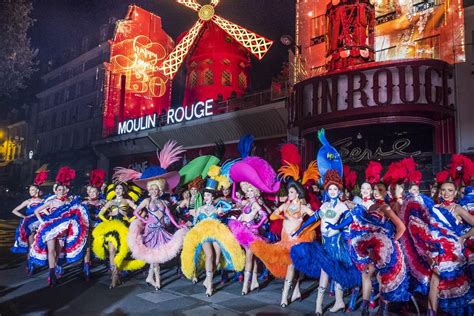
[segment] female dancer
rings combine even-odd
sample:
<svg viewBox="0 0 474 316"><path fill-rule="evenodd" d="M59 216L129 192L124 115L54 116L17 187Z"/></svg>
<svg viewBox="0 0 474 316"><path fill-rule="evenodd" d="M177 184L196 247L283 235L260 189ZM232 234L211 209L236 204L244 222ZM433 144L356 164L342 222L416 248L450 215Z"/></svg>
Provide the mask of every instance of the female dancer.
<svg viewBox="0 0 474 316"><path fill-rule="evenodd" d="M145 263L137 260L126 260L129 250L128 245L126 240L128 232L128 224L132 219L128 217L137 206L134 202L138 200L141 191L138 187L132 186L128 187L124 182L117 184L112 184L108 186L106 197L108 201L100 211L98 217L102 222L96 226L92 233L93 237L92 249L97 258L104 260L106 257L106 250L108 250L110 268L112 273L110 289L114 288L120 283L119 276L119 270L134 270L143 267ZM127 196L132 198L128 200Z"/></svg>
<svg viewBox="0 0 474 316"><path fill-rule="evenodd" d="M43 171L38 173L34 180L34 184L29 187L29 192L30 198L26 200L12 210L13 214L22 219L16 231L15 241L14 245L11 249L12 252L17 253L28 253L30 248L34 241L35 227L31 225L35 222L39 224L35 215L34 214L34 210L42 204L42 200L39 196L40 192L39 186L47 179L47 172ZM33 272L34 267L27 258L27 270L30 276ZM26 207L25 216L19 211ZM25 224L29 222L29 226ZM29 220L25 220L28 218L29 216Z"/></svg>
<svg viewBox="0 0 474 316"><path fill-rule="evenodd" d="M241 215L235 220L230 220L228 224L235 237L244 248L245 249L246 257L242 295L246 295L248 292L248 288L250 277L252 275L251 282L250 291L252 291L259 288L258 279L258 270L257 261L250 248L250 243L259 238L259 229L267 220L267 214L257 201L260 196L260 191L254 186L247 182L241 182L240 184L241 188L245 195L246 199ZM233 191L233 196L235 196L235 184L234 182Z"/></svg>
<svg viewBox="0 0 474 316"><path fill-rule="evenodd" d="M290 182L287 186L288 196L287 201L278 207L270 216L270 220L283 219L283 226L281 234L281 241L273 244L269 244L262 240L255 240L251 245L251 250L266 266L275 277L280 278L285 278L284 286L280 305L285 308L288 304L288 294L294 278L294 267L291 261L290 254L290 247L301 242L312 241L314 237L314 230L308 229L296 237L291 236L302 224L304 215L313 216L314 212L304 204L300 203L305 196L305 191L299 182ZM298 279L291 298L291 302L301 298Z"/></svg>
<svg viewBox="0 0 474 316"><path fill-rule="evenodd" d="M40 222L40 226L36 235L33 245L30 250L30 255L34 264L41 265L49 264L49 283L51 287L57 284L55 270L59 257L59 252L64 252L65 256L66 262L71 263L82 259L84 250L87 242L87 233L89 225L89 217L86 209L79 204L79 198L69 200L67 194L69 190L68 187L75 176L75 171L67 167L63 167L59 170L56 180L58 183L55 190L56 196L37 208L34 212Z"/></svg>
<svg viewBox="0 0 474 316"><path fill-rule="evenodd" d="M100 191L105 179L105 171L100 169L93 169L90 173L89 183L87 187L87 196L81 204L85 206L89 213L90 219L88 237L86 252L84 258L83 272L85 280L89 281L90 277L91 257L92 233L93 229L99 224L100 220L98 217L98 214L106 202L102 199L100 199Z"/></svg>
<svg viewBox="0 0 474 316"><path fill-rule="evenodd" d="M373 194L376 202L367 209L360 207L355 207L352 211L354 221L350 227L350 249L352 257L358 267L362 272L362 282L363 302L361 307L363 315L368 315L369 300L372 289L372 278L377 270L379 274L379 279L382 302L380 309L381 313L385 315L387 312L387 301L408 301L410 295L408 292L408 281L404 255L398 241L404 233L406 228L401 220L384 200L387 193L387 189L385 183L379 183L374 186Z"/></svg>
<svg viewBox="0 0 474 316"><path fill-rule="evenodd" d="M184 151L181 146L176 146L176 141L168 141L158 155L158 160L161 166L150 166L141 173L128 169L118 168L113 176L114 180L120 182L132 180L140 187L148 190L149 197L143 200L133 213L138 219L131 223L127 239L133 257L137 259L142 260L150 264L148 275L146 279L147 284L154 286L156 290L161 288L160 265L174 258L181 249L184 236L187 232L185 225L181 226L177 224L168 207L168 203L162 199L166 188L171 191L176 187L180 180L180 175L177 171L167 172L166 170L170 165L180 159L180 154ZM166 221L168 220L179 230L173 235L166 228ZM146 210L146 217L140 211Z"/></svg>
<svg viewBox="0 0 474 316"><path fill-rule="evenodd" d="M310 276L316 277L320 276L319 281L318 295L316 302L316 315L322 315L322 307L323 297L327 287L329 278L335 281L336 299L334 306L328 311L333 312L337 312L345 309L345 304L343 300L343 288L352 288L360 285L360 273L354 265L349 254L347 236L344 232L349 226L352 221L352 216L345 203L340 200L340 196L342 191L342 180L336 170L328 170L324 176L324 188L330 199L321 206L318 215L321 219L321 223L322 245L316 242L310 243L302 243L292 247L291 252L292 260L296 269Z"/></svg>
<svg viewBox="0 0 474 316"><path fill-rule="evenodd" d="M221 201L214 205L214 198L218 182L209 178L203 191L203 205L197 208L194 218L194 227L187 234L184 240L183 249L181 255L182 269L183 273L187 278L195 280L201 252L201 248L204 251L205 257L206 278L203 284L206 288L206 296L211 296L213 292L213 275L218 266L221 252L224 254L225 264L228 269L238 271L243 269L245 259L240 246L234 238L228 228L218 220L218 215L231 209L230 204Z"/></svg>

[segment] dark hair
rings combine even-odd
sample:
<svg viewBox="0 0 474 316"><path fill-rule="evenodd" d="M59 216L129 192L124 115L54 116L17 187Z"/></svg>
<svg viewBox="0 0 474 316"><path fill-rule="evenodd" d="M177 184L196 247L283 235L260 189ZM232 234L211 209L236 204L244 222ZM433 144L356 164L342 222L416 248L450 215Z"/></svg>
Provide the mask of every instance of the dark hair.
<svg viewBox="0 0 474 316"><path fill-rule="evenodd" d="M217 196L217 192L215 190L204 188L202 191L203 196L205 192L206 193L207 192L212 194L213 198L216 198Z"/></svg>
<svg viewBox="0 0 474 316"><path fill-rule="evenodd" d="M382 186L384 190L385 191L389 190L388 189L386 184L382 182L377 182L379 183L374 184L374 190L375 188L380 189Z"/></svg>
<svg viewBox="0 0 474 316"><path fill-rule="evenodd" d="M290 188L294 188L298 194L300 199L306 198L305 197L305 191L302 185L298 182L294 181L290 181L287 185L287 190L288 192Z"/></svg>

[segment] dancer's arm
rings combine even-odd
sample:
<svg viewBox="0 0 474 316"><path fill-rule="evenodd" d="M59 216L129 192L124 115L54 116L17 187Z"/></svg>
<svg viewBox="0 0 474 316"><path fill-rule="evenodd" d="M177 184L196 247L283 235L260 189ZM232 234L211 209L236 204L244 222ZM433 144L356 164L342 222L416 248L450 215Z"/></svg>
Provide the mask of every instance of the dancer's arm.
<svg viewBox="0 0 474 316"><path fill-rule="evenodd" d="M239 199L236 195L236 184L237 183L233 182L232 191L232 199L234 202L239 204L242 203L242 199Z"/></svg>
<svg viewBox="0 0 474 316"><path fill-rule="evenodd" d="M298 235L305 229L312 224L317 222L320 218L319 213L317 212L313 212L315 213L311 216L304 222L303 223L298 230L294 232L291 236L294 237Z"/></svg>
<svg viewBox="0 0 474 316"><path fill-rule="evenodd" d="M140 213L143 209L147 207L147 204L149 200L148 199L144 199L134 211L133 213L136 218L137 218L145 224L148 222L144 217L140 215Z"/></svg>
<svg viewBox="0 0 474 316"><path fill-rule="evenodd" d="M45 203L39 207L35 209L34 213L35 215L38 219L41 224L45 223L44 222L41 216L41 212L44 210L48 209L50 207L50 203L48 202Z"/></svg>
<svg viewBox="0 0 474 316"><path fill-rule="evenodd" d="M104 222L108 221L108 220L104 215L106 211L110 208L111 204L111 203L109 200L102 208L98 214L97 218L102 219L100 220Z"/></svg>
<svg viewBox="0 0 474 316"><path fill-rule="evenodd" d="M180 229L186 227L186 225L180 225L176 222L167 205L165 204L167 203L162 202L164 205L165 210L165 214L169 217L172 224L178 229Z"/></svg>
<svg viewBox="0 0 474 316"><path fill-rule="evenodd" d="M27 217L18 211L24 208L28 205L28 201L30 200L26 200L12 210L12 213L17 216L23 219Z"/></svg>
<svg viewBox="0 0 474 316"><path fill-rule="evenodd" d="M384 210L385 215L390 219L395 226L396 228L396 234L394 238L395 240L399 240L405 232L406 228L405 224L402 221L395 213L391 208L390 206L387 206Z"/></svg>
<svg viewBox="0 0 474 316"><path fill-rule="evenodd" d="M474 226L474 216L470 214L467 210L462 207L458 205L456 205L455 210L456 214L460 216L465 222L472 226Z"/></svg>
<svg viewBox="0 0 474 316"><path fill-rule="evenodd" d="M268 217L267 213L263 210L261 206L257 204L259 208L258 213L259 214L261 218L259 222L255 225L252 225L253 230L254 229L257 229L261 227L268 219Z"/></svg>
<svg viewBox="0 0 474 316"><path fill-rule="evenodd" d="M353 218L351 214L350 215L350 211L346 211L343 215L343 217L341 221L337 224L328 223L326 226L326 229L339 230L341 230L348 226L353 222Z"/></svg>
<svg viewBox="0 0 474 316"><path fill-rule="evenodd" d="M225 213L231 210L232 208L231 204L223 200L219 200L219 201L216 206L221 211L218 213Z"/></svg>

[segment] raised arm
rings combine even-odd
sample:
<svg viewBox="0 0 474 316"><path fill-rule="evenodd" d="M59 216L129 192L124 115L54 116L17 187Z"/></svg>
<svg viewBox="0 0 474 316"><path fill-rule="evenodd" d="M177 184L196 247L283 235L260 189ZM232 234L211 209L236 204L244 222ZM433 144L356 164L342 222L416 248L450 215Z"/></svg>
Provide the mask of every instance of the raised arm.
<svg viewBox="0 0 474 316"><path fill-rule="evenodd" d="M390 206L387 206L384 211L385 215L390 219L395 226L396 228L396 234L394 238L395 240L399 240L405 232L406 228L405 224L402 221L395 213L391 208Z"/></svg>
<svg viewBox="0 0 474 316"><path fill-rule="evenodd" d="M12 213L17 216L24 219L26 216L19 212L21 209L25 208L28 204L28 200L26 200L12 210Z"/></svg>
<svg viewBox="0 0 474 316"><path fill-rule="evenodd" d="M242 203L242 199L239 199L236 195L236 184L237 183L233 182L232 189L232 200L236 203L240 203L238 204Z"/></svg>

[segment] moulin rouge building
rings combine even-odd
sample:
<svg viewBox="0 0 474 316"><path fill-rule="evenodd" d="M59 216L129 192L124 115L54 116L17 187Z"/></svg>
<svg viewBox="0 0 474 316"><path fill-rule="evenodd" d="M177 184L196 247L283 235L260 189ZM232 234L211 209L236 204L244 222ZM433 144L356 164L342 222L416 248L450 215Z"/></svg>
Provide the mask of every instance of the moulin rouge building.
<svg viewBox="0 0 474 316"><path fill-rule="evenodd" d="M294 88L289 104L289 126L291 136L302 139L306 159L314 159L318 144L316 133L318 129L325 128L329 139L341 153L345 162L355 169L363 170L370 159L380 160L383 164L411 155L422 164L426 175L432 174L456 149L456 138L455 118L456 112L454 64L464 61L464 19L461 1L454 1L444 4L433 1L410 4L396 0L382 2L335 0L328 2L299 0L297 4L296 33L294 52L292 56Z"/></svg>

